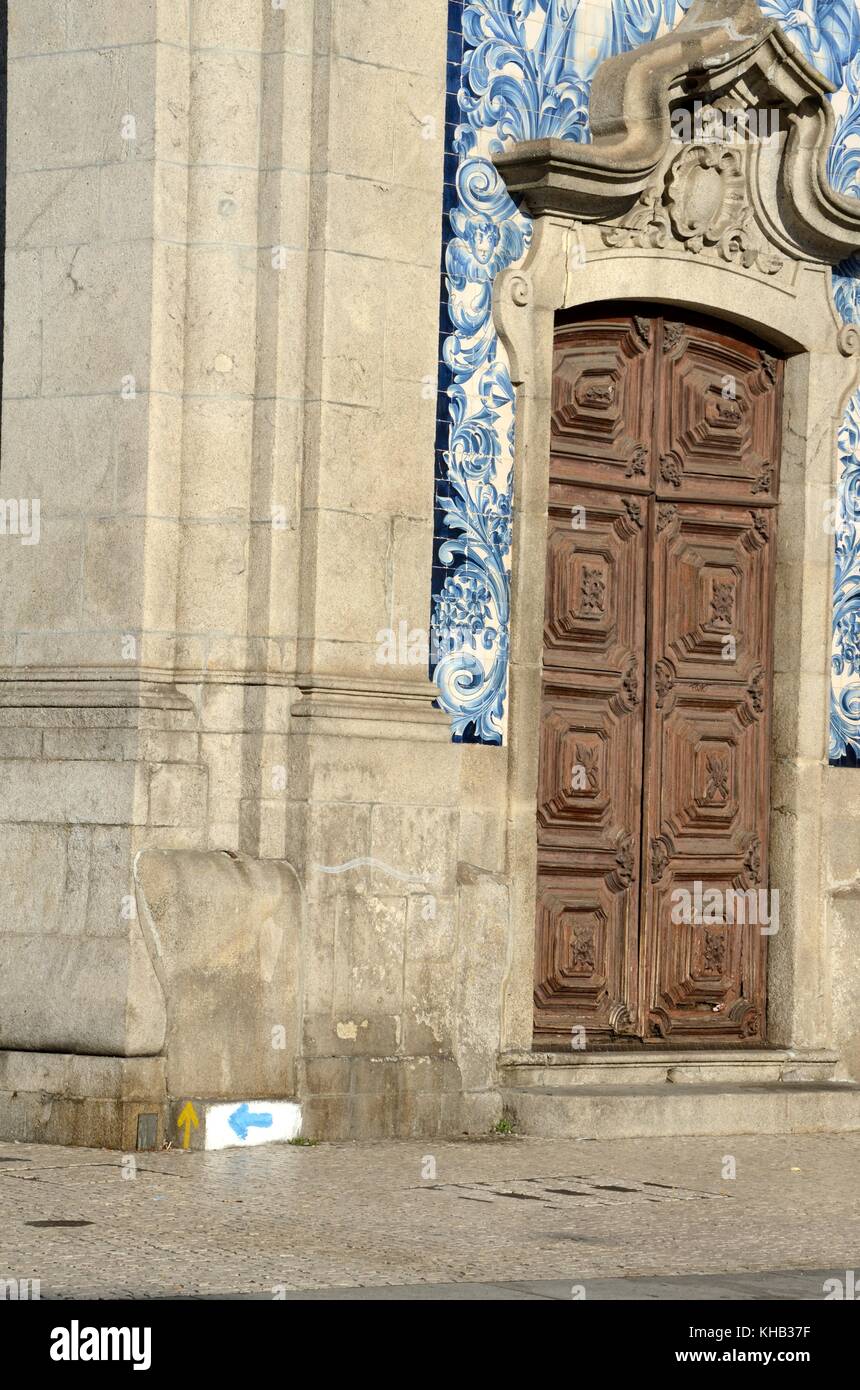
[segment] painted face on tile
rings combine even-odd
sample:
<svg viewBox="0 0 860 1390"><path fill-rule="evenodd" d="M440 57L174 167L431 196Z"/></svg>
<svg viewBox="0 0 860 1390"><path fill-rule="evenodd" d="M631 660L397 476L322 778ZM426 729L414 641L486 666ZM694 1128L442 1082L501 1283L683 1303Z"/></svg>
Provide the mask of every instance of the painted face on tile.
<svg viewBox="0 0 860 1390"><path fill-rule="evenodd" d="M499 229L488 221L483 220L471 225L469 238L473 254L480 264L487 265L493 257L499 242Z"/></svg>

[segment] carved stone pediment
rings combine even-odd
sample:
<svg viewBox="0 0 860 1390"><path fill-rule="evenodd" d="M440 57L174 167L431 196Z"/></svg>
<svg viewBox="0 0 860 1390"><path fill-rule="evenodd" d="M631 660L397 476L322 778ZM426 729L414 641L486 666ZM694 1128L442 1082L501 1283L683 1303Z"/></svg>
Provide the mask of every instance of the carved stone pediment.
<svg viewBox="0 0 860 1390"><path fill-rule="evenodd" d="M719 145L699 143L686 147L672 163L666 182L666 197L670 216L676 236L687 242L705 243L718 244L728 232L742 223L747 213L746 185L740 151Z"/></svg>
<svg viewBox="0 0 860 1390"><path fill-rule="evenodd" d="M769 276L778 273L783 256L835 264L860 249L860 200L838 195L826 176L827 159L835 126L828 99L834 87L801 56L776 22L763 15L754 0L696 0L677 29L653 42L605 61L594 76L590 105L591 145L553 139L521 143L493 160L511 192L535 217L553 213L588 223L614 224L612 245L664 246L674 241L694 254L713 254ZM775 128L766 149L742 132L730 144L714 138L677 141L678 114L695 107L731 114L766 113Z"/></svg>
<svg viewBox="0 0 860 1390"><path fill-rule="evenodd" d="M643 191L631 211L603 231L603 241L608 247L665 248L674 242L692 255L714 255L727 263L753 269L766 276L776 275L784 266L786 260L768 244L757 225L747 183L748 152L739 147L709 142L687 144Z"/></svg>

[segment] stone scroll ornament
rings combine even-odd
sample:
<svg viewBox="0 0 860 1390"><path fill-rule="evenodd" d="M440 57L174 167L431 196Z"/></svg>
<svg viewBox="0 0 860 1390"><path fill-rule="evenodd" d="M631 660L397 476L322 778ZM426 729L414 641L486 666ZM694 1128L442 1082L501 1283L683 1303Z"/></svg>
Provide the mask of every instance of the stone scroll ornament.
<svg viewBox="0 0 860 1390"><path fill-rule="evenodd" d="M492 285L499 271L522 262L531 242L532 223L511 198L490 159L518 142L551 136L583 144L589 141L588 106L593 73L605 59L653 40L682 21L693 0L468 0L450 3L448 25L452 53L445 177L450 191L443 222L444 298L449 326L440 363L438 415L443 438L438 453L432 608L433 678L456 740L499 744L505 737L510 609L514 404L508 364L492 323ZM828 163L829 180L838 192L860 195L860 17L854 0L758 0L763 16L777 21L802 54L838 88L832 103L838 129ZM850 405L840 436L841 470L834 625L834 660L831 755L838 762L860 748L860 394ZM836 303L845 323L860 322L860 257L838 266L833 278Z"/></svg>

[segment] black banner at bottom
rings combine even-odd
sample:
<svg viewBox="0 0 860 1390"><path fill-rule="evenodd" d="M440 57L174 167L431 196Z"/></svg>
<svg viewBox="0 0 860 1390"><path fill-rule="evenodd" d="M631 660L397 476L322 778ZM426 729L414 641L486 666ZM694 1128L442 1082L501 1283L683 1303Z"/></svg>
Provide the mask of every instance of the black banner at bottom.
<svg viewBox="0 0 860 1390"><path fill-rule="evenodd" d="M394 1288L297 1293L274 1299L209 1299L78 1302L48 1299L0 1302L0 1331L8 1368L15 1362L48 1379L95 1375L104 1370L194 1379L211 1372L248 1381L265 1374L292 1375L306 1358L327 1374L340 1365L358 1372L370 1347L393 1349L409 1330L409 1316L425 1326L437 1353L440 1318L458 1335L455 1355L458 1378L472 1365L485 1378L498 1363L498 1356L514 1354L511 1317L500 1308L495 1315L486 1303L512 1301L502 1289L495 1300L464 1284L435 1297L429 1289L423 1297ZM520 1336L527 1326L550 1326L578 1340L570 1345L570 1374L578 1374L595 1354L610 1358L613 1374L627 1369L660 1373L671 1365L679 1368L757 1366L764 1372L800 1366L817 1374L853 1363L858 1329L857 1308L843 1306L849 1300L797 1301L738 1300L722 1302L614 1299L531 1297L519 1300L541 1305L515 1324ZM401 1365L403 1375L441 1374L426 1352L417 1366ZM401 1305L393 1321L389 1306L376 1331L369 1303ZM422 1307L405 1308L407 1304L446 1304L445 1309ZM389 1360L385 1378L395 1372Z"/></svg>

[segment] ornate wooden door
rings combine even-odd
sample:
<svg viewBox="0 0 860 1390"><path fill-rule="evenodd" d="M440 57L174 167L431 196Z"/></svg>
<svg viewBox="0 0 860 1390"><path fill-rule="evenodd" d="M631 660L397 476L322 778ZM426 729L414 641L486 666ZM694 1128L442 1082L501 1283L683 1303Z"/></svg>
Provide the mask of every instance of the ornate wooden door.
<svg viewBox="0 0 860 1390"><path fill-rule="evenodd" d="M655 310L615 308L558 326L555 349L538 812L538 880L535 982L535 1038L537 1046L750 1045L765 1039L766 932L770 918L767 878L772 605L783 364L744 334L695 318L666 320Z"/></svg>

